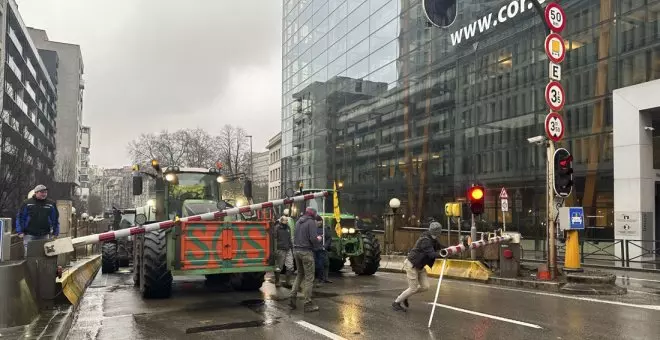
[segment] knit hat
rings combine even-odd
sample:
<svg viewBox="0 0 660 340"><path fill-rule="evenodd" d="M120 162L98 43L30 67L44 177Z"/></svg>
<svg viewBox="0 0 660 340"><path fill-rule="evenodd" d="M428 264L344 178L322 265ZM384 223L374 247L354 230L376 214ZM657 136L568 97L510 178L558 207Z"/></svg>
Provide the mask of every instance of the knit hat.
<svg viewBox="0 0 660 340"><path fill-rule="evenodd" d="M440 235L442 231L441 229L442 227L440 223L435 221L431 223L430 222L429 231L429 232L431 235L438 236Z"/></svg>
<svg viewBox="0 0 660 340"><path fill-rule="evenodd" d="M36 193L42 191L47 190L47 187L45 185L39 184L41 185L38 185L32 190Z"/></svg>

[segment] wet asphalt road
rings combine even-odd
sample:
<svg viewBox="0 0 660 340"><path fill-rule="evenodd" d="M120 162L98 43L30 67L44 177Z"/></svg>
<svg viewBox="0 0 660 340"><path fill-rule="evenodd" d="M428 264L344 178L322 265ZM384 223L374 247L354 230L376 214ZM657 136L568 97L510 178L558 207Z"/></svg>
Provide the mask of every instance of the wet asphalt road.
<svg viewBox="0 0 660 340"><path fill-rule="evenodd" d="M172 298L165 300L142 300L134 287L128 270L109 275L99 273L83 298L68 340L178 339L406 339L659 339L660 333L660 281L657 275L626 281L644 286L622 297L567 297L563 295L443 279L432 328L427 327L437 280L432 280L432 289L411 299L411 307L405 314L391 310L391 302L406 286L404 274L379 273L371 277L358 277L347 271L340 277L333 277L334 283L315 290L315 301L322 307L319 312L303 313L301 300L297 310L291 312L287 306L288 290L266 283L260 292L213 292L204 287L204 280L194 277L177 278Z"/></svg>

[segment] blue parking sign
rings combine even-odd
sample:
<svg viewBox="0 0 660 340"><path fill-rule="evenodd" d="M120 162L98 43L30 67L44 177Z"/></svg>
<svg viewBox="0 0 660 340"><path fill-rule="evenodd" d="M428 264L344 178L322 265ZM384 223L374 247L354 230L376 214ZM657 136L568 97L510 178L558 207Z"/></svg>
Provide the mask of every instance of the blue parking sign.
<svg viewBox="0 0 660 340"><path fill-rule="evenodd" d="M569 229L572 230L582 230L585 228L584 221L584 212L582 207L570 207L569 210Z"/></svg>

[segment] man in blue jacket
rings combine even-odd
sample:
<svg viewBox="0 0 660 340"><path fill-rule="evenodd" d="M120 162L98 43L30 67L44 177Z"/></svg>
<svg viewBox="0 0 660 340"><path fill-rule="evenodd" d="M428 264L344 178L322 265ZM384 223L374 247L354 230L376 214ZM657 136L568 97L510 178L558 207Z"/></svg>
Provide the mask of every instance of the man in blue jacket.
<svg viewBox="0 0 660 340"><path fill-rule="evenodd" d="M46 186L42 185L37 185L34 189L34 196L26 200L21 206L17 215L16 222L16 232L21 239L22 237L26 256L27 254L27 249L29 241L47 239L51 233L56 238L59 234L59 213L55 203L51 200L47 199L48 190Z"/></svg>

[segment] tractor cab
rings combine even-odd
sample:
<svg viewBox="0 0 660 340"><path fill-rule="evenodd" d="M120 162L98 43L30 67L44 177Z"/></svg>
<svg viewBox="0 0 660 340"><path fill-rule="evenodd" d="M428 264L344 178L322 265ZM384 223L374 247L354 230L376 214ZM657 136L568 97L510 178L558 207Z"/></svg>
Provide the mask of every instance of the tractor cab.
<svg viewBox="0 0 660 340"><path fill-rule="evenodd" d="M295 203L292 210L292 216L297 217L304 213L305 209L309 207L314 208L324 221L324 225L329 226L333 233L333 237L341 237L346 238L356 233L356 220L354 215L344 212L340 214L341 235L338 235L336 228L337 222L334 213L334 206L333 199L335 190L329 189L306 189L300 190L300 194L304 195L327 191L329 196L325 197L321 197L306 201ZM337 191L338 199L341 195L341 191Z"/></svg>

